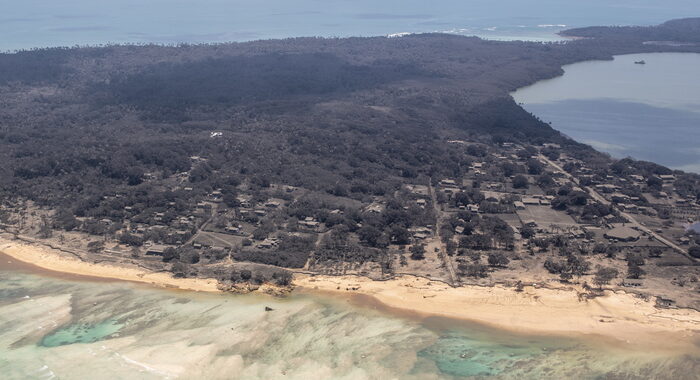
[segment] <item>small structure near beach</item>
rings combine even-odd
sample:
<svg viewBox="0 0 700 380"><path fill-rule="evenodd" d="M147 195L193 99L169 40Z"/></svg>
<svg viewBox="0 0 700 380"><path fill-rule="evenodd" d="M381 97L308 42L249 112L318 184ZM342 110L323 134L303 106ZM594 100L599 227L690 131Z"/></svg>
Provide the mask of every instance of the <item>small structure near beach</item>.
<svg viewBox="0 0 700 380"><path fill-rule="evenodd" d="M163 256L164 251L168 248L168 247L164 245L154 244L147 248L146 253L146 255L161 256Z"/></svg>

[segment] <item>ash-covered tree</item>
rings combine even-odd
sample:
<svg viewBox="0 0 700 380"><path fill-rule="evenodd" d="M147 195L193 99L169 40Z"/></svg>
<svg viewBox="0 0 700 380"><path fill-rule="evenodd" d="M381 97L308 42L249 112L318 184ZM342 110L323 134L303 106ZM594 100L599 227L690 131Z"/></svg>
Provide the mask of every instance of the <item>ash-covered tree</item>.
<svg viewBox="0 0 700 380"><path fill-rule="evenodd" d="M423 260L425 257L425 251L426 253L425 246L422 244L415 244L411 246L410 250L411 254L411 258L414 260Z"/></svg>
<svg viewBox="0 0 700 380"><path fill-rule="evenodd" d="M458 265L458 269L461 275L463 276L475 278L483 278L487 277L487 268L485 265L478 263L461 263Z"/></svg>
<svg viewBox="0 0 700 380"><path fill-rule="evenodd" d="M168 247L163 251L162 260L164 262L169 262L176 259L179 260L179 253L176 249L172 247Z"/></svg>
<svg viewBox="0 0 700 380"><path fill-rule="evenodd" d="M291 284L293 277L292 273L288 271L284 270L280 271L277 271L273 273L272 278L278 286L287 286Z"/></svg>
<svg viewBox="0 0 700 380"><path fill-rule="evenodd" d="M488 262L490 266L495 267L505 267L509 264L510 260L502 253L499 252L495 253L490 253L488 256Z"/></svg>
<svg viewBox="0 0 700 380"><path fill-rule="evenodd" d="M694 246L690 248L689 248L688 252L693 258L700 259L700 246Z"/></svg>
<svg viewBox="0 0 700 380"><path fill-rule="evenodd" d="M610 267L605 267L599 266L596 272L594 277L593 282L597 285L602 289L602 286L608 284L617 277L619 273L617 269Z"/></svg>
<svg viewBox="0 0 700 380"><path fill-rule="evenodd" d="M646 273L641 267L640 265L635 262L628 262L628 270L627 277L633 279L638 279L645 275Z"/></svg>

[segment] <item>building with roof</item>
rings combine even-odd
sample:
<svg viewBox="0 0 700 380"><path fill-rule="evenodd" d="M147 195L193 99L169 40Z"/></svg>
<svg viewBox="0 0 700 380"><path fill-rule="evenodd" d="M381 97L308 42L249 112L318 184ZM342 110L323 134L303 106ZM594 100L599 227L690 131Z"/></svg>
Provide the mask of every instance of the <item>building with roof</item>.
<svg viewBox="0 0 700 380"><path fill-rule="evenodd" d="M607 239L623 242L630 242L639 240L641 233L637 230L627 226L623 225L617 225L611 229L606 231L604 235Z"/></svg>

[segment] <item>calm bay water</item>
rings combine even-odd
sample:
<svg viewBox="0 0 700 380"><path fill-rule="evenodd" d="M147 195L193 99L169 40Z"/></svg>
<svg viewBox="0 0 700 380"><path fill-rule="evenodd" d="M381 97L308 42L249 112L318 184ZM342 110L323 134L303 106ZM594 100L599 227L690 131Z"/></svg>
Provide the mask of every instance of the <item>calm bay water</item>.
<svg viewBox="0 0 700 380"><path fill-rule="evenodd" d="M616 56L613 61L595 61L578 63L564 67L565 74L557 78L540 82L512 93L517 102L523 103L524 108L548 122L555 128L578 141L589 144L618 158L629 157L656 162L673 168L700 173L700 54L662 53ZM633 63L644 60L644 65Z"/></svg>
<svg viewBox="0 0 700 380"><path fill-rule="evenodd" d="M203 294L158 290L125 283L74 281L22 273L15 270L0 270L0 371L3 379L167 379L171 378L244 379L448 379L456 378L553 379L589 379L613 376L624 378L691 379L700 369L700 353L655 353L610 347L590 341L517 335L469 324L432 318L422 321L401 318L364 307L351 306L345 301L299 294L282 300L269 297ZM275 310L266 312L265 305Z"/></svg>
<svg viewBox="0 0 700 380"><path fill-rule="evenodd" d="M414 0L198 0L64 0L60 1L28 0L20 1L0 0L0 36L0 50L10 50L36 47L115 43L141 43L220 42L305 36L339 37L385 35L409 32L444 32L480 36L496 39L558 40L557 32L563 28L596 25L647 25L660 23L673 18L700 16L700 2L693 0L538 0L534 1L512 0L442 0L436 1Z"/></svg>

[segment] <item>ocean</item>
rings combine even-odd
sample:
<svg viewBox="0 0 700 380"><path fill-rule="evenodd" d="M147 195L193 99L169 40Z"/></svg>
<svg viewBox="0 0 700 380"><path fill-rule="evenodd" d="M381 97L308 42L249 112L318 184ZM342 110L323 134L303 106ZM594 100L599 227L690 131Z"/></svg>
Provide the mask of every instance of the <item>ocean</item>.
<svg viewBox="0 0 700 380"><path fill-rule="evenodd" d="M618 158L630 157L658 163L677 169L700 173L700 58L700 54L680 53L655 53L617 56L613 61L593 61L564 66L565 74L560 77L543 81L516 91L512 95L523 107L568 136ZM642 60L647 64L634 64Z"/></svg>
<svg viewBox="0 0 700 380"><path fill-rule="evenodd" d="M378 36L405 33L442 32L509 40L516 39L546 41L559 40L558 31L566 28L596 25L652 25L675 18L700 16L700 2L693 0L540 0L534 1L512 0L441 0L435 1L413 0L200 0L64 0L60 1L28 0L20 1L0 0L0 51L52 46L95 45L113 43L156 43L167 44L240 41L307 36L337 37L360 36Z"/></svg>
<svg viewBox="0 0 700 380"><path fill-rule="evenodd" d="M122 282L75 280L0 269L0 371L3 379L196 379L453 379L476 378L513 379L575 379L623 378L690 379L700 370L700 354L696 352L653 352L646 349L608 344L596 339L518 335L470 323L437 318L422 319L396 315L359 301L308 294L295 294L286 298L251 295L222 295L158 289Z"/></svg>

